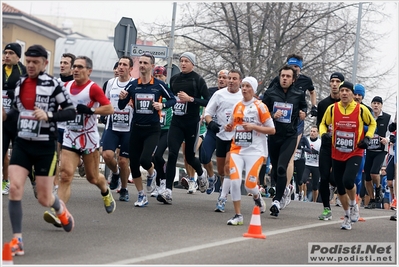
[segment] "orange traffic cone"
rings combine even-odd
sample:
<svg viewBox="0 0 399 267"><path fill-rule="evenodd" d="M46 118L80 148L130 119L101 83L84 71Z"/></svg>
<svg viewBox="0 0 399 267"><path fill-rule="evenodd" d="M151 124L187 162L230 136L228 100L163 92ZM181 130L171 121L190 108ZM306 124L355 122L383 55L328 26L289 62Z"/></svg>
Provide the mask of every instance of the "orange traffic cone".
<svg viewBox="0 0 399 267"><path fill-rule="evenodd" d="M363 222L367 221L362 217L360 217L360 206L359 202L360 198L359 195L356 195L357 204L359 208L359 217L358 221ZM343 217L339 218L342 220L345 218Z"/></svg>
<svg viewBox="0 0 399 267"><path fill-rule="evenodd" d="M260 208L257 206L255 206L253 210L253 212L248 230L248 232L243 234L244 237L260 238L265 239L266 237L262 232L261 222L260 215Z"/></svg>
<svg viewBox="0 0 399 267"><path fill-rule="evenodd" d="M11 248L9 243L5 243L3 248L2 257L2 265L13 265L13 259L11 251Z"/></svg>

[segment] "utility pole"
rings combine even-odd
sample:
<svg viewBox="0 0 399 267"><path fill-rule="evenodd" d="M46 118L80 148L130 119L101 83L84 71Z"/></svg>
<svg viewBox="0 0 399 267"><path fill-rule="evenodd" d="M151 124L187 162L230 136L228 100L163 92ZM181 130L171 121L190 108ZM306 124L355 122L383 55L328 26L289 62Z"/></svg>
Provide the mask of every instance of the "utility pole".
<svg viewBox="0 0 399 267"><path fill-rule="evenodd" d="M167 63L167 78L166 83L169 84L172 72L172 60L173 56L174 40L174 34L176 15L176 9L177 3L175 2L173 2L173 9L172 20L171 33L169 45L168 49L169 53Z"/></svg>
<svg viewBox="0 0 399 267"><path fill-rule="evenodd" d="M356 82L357 71L358 55L359 46L360 32L361 24L362 6L362 2L359 3L358 14L358 18L356 34L355 46L354 57L353 67L352 74L352 83L355 84Z"/></svg>

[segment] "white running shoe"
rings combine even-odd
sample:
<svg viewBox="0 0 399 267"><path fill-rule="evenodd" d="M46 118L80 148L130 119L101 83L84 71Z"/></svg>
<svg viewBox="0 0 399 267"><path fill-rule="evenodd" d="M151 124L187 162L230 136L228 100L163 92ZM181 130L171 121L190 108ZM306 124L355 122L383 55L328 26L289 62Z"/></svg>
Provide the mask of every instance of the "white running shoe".
<svg viewBox="0 0 399 267"><path fill-rule="evenodd" d="M162 202L165 204L172 204L172 193L171 189L167 188L164 191L157 196L157 201Z"/></svg>
<svg viewBox="0 0 399 267"><path fill-rule="evenodd" d="M234 214L236 215L227 221L227 225L232 225L236 226L239 225L243 225L243 215Z"/></svg>
<svg viewBox="0 0 399 267"><path fill-rule="evenodd" d="M270 215L277 217L279 213L280 209L280 202L276 200L274 200L271 207L270 208Z"/></svg>
<svg viewBox="0 0 399 267"><path fill-rule="evenodd" d="M283 195L280 201L280 208L281 206L280 210L284 209L287 205L287 199L290 192L290 191L289 187L286 187Z"/></svg>
<svg viewBox="0 0 399 267"><path fill-rule="evenodd" d="M351 220L346 214L343 221L343 223L341 225L341 229L346 230L351 230Z"/></svg>
<svg viewBox="0 0 399 267"><path fill-rule="evenodd" d="M194 194L198 188L198 185L194 178L189 178L188 183L189 187L187 193L190 194Z"/></svg>
<svg viewBox="0 0 399 267"><path fill-rule="evenodd" d="M158 189L158 194L161 194L166 188L166 179L161 179L160 181L160 185Z"/></svg>
<svg viewBox="0 0 399 267"><path fill-rule="evenodd" d="M8 195L9 193L10 183L8 180L7 182L3 181L2 188L2 195Z"/></svg>
<svg viewBox="0 0 399 267"><path fill-rule="evenodd" d="M148 200L146 195L138 195L138 200L133 204L137 207L143 207L147 205L148 205Z"/></svg>
<svg viewBox="0 0 399 267"><path fill-rule="evenodd" d="M295 192L295 189L293 185L289 184L288 189L289 187L289 191L290 189L287 199L286 197L286 202L287 202L285 206L285 207L289 205L290 204L292 199L291 200L292 194L296 193Z"/></svg>
<svg viewBox="0 0 399 267"><path fill-rule="evenodd" d="M157 173L155 169L154 168L153 173L150 177L150 175L147 175L147 193L149 194L153 192L155 190L156 186L156 177Z"/></svg>
<svg viewBox="0 0 399 267"><path fill-rule="evenodd" d="M356 222L358 221L360 216L359 213L359 209L358 204L354 204L356 205L350 207L350 218L352 223Z"/></svg>
<svg viewBox="0 0 399 267"><path fill-rule="evenodd" d="M226 198L222 198L220 195L216 204L215 212L225 212L225 205L227 200Z"/></svg>
<svg viewBox="0 0 399 267"><path fill-rule="evenodd" d="M158 192L160 188L159 186L156 186L155 190L152 192L151 192L150 196L153 197L157 197L159 193Z"/></svg>
<svg viewBox="0 0 399 267"><path fill-rule="evenodd" d="M208 187L206 191L207 194L212 194L214 192L216 183L218 179L218 177L214 174L213 176L208 178Z"/></svg>
<svg viewBox="0 0 399 267"><path fill-rule="evenodd" d="M336 187L335 187L331 185L329 185L329 201L331 201L333 199L335 190L336 190Z"/></svg>
<svg viewBox="0 0 399 267"><path fill-rule="evenodd" d="M207 171L203 168L203 174L200 176L198 176L198 180L199 188L200 192L203 193L208 189L209 185L209 183L207 175Z"/></svg>

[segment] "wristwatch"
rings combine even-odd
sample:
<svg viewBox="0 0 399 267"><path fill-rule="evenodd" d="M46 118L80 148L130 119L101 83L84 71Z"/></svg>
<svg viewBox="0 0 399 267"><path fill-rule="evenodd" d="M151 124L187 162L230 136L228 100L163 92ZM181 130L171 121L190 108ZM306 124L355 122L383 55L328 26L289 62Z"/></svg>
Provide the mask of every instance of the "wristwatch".
<svg viewBox="0 0 399 267"><path fill-rule="evenodd" d="M191 101L189 102L194 102L194 98L192 97L191 96L189 100Z"/></svg>
<svg viewBox="0 0 399 267"><path fill-rule="evenodd" d="M95 108L92 107L91 110L93 113L94 115L95 111Z"/></svg>
<svg viewBox="0 0 399 267"><path fill-rule="evenodd" d="M47 114L48 120L47 118L48 123L53 117L53 113L50 111L48 111Z"/></svg>

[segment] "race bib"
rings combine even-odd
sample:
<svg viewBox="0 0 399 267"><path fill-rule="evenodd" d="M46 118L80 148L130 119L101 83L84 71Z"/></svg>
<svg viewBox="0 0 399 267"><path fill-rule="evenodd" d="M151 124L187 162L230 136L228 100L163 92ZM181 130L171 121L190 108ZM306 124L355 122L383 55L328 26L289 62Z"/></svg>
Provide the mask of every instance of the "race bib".
<svg viewBox="0 0 399 267"><path fill-rule="evenodd" d="M225 112L226 119L226 123L228 123L230 118L232 114L232 109L227 109L223 112Z"/></svg>
<svg viewBox="0 0 399 267"><path fill-rule="evenodd" d="M130 113L131 112L122 110L123 111L118 110L117 112L115 109L114 114L112 114L112 129L115 130L121 129L125 129L130 127Z"/></svg>
<svg viewBox="0 0 399 267"><path fill-rule="evenodd" d="M162 111L161 110L160 125L162 127L164 127L166 124L166 112Z"/></svg>
<svg viewBox="0 0 399 267"><path fill-rule="evenodd" d="M337 129L335 137L335 147L338 151L346 153L349 153L353 151L355 147L355 133L351 132L338 131Z"/></svg>
<svg viewBox="0 0 399 267"><path fill-rule="evenodd" d="M66 127L68 130L75 131L81 131L83 130L84 122L84 114L76 114L75 120L71 120L66 122Z"/></svg>
<svg viewBox="0 0 399 267"><path fill-rule="evenodd" d="M310 164L317 164L318 162L318 156L320 156L316 154L306 153L306 162Z"/></svg>
<svg viewBox="0 0 399 267"><path fill-rule="evenodd" d="M370 143L368 148L369 150L373 150L380 149L380 144L381 146L380 139L380 138L378 134L374 134L373 138L370 139Z"/></svg>
<svg viewBox="0 0 399 267"><path fill-rule="evenodd" d="M135 97L135 103L136 113L141 114L153 114L153 110L154 110L153 106L152 106L154 102L154 94L136 94Z"/></svg>
<svg viewBox="0 0 399 267"><path fill-rule="evenodd" d="M300 149L296 149L294 156L294 161L300 159L302 154L302 150Z"/></svg>
<svg viewBox="0 0 399 267"><path fill-rule="evenodd" d="M239 146L246 147L250 146L252 143L253 136L253 132L244 130L244 128L240 126L238 126L236 127L235 136L235 144Z"/></svg>
<svg viewBox="0 0 399 267"><path fill-rule="evenodd" d="M174 115L181 116L185 115L187 112L187 102L182 101L177 98L176 104L173 107L173 109Z"/></svg>
<svg viewBox="0 0 399 267"><path fill-rule="evenodd" d="M2 100L3 106L7 114L7 111L8 113L11 107L12 101L12 99L8 97L7 92L8 91L4 90L2 92Z"/></svg>
<svg viewBox="0 0 399 267"><path fill-rule="evenodd" d="M41 121L38 121L33 114L33 110L25 110L27 111L22 111L20 112L17 125L18 129L18 136L21 137L36 137L40 134Z"/></svg>
<svg viewBox="0 0 399 267"><path fill-rule="evenodd" d="M275 113L279 110L283 111L282 112L282 116L275 120L282 123L291 123L291 120L293 108L293 104L289 103L278 102L274 102L273 109L273 113Z"/></svg>

